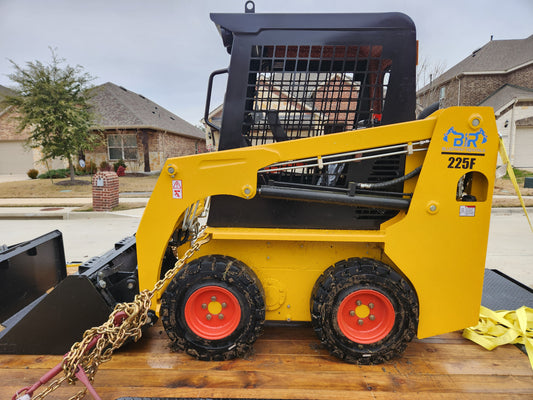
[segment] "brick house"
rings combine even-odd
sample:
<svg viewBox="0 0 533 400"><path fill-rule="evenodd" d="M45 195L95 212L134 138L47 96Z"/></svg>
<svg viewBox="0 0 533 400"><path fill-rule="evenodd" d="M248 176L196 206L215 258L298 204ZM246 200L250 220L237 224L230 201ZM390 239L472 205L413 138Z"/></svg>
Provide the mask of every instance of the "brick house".
<svg viewBox="0 0 533 400"><path fill-rule="evenodd" d="M199 129L143 96L111 83L107 83L94 88L94 96L91 100L98 117L98 128L103 134L104 142L100 147L84 155L86 162L93 161L98 167L103 160L111 164L121 159L127 164L127 172L147 172L160 170L166 158L205 152L205 134ZM7 88L0 86L0 174L25 174L30 168L35 168L42 172L48 169L38 160L42 157L37 149L28 149L23 145L30 132L17 133L16 110L1 103L2 98L11 93ZM62 168L66 165L58 159L48 163L49 168Z"/></svg>
<svg viewBox="0 0 533 400"><path fill-rule="evenodd" d="M533 34L527 38L514 40L492 40L438 77L417 92L417 102L420 110L439 100L441 108L453 106L490 106L494 109L499 132L503 138L512 162L515 167L533 170Z"/></svg>
<svg viewBox="0 0 533 400"><path fill-rule="evenodd" d="M167 158L206 152L204 132L167 110L141 95L109 82L94 88L94 97L90 100L100 118L97 122L100 129L104 134L105 143L94 151L85 154L86 161L92 161L99 165L103 160L112 163L122 159L127 163L127 172L147 172L160 170Z"/></svg>
<svg viewBox="0 0 533 400"><path fill-rule="evenodd" d="M512 85L506 84L496 91L478 105L494 107L498 131L503 139L514 167L529 170L533 170L533 89L529 89Z"/></svg>

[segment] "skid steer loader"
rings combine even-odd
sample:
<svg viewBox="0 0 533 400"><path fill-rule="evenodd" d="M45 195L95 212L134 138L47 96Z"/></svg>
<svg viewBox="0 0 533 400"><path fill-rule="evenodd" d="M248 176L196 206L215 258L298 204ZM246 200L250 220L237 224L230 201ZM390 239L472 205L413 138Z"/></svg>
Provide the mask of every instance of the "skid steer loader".
<svg viewBox="0 0 533 400"><path fill-rule="evenodd" d="M415 335L422 338L475 325L480 305L498 142L492 109L464 107L439 110L422 120L415 120L415 69L417 54L415 26L404 14L255 14L249 1L244 14L211 14L231 58L229 68L212 73L209 84L205 121L210 127L208 141L219 151L167 160L143 216L136 236L140 289L150 289L204 234L211 238L155 296L152 304L174 346L202 360L224 360L248 353L266 321L310 321L321 342L335 356L352 363L380 363L400 354ZM209 112L213 78L227 73L227 87L221 116Z"/></svg>
<svg viewBox="0 0 533 400"><path fill-rule="evenodd" d="M116 244L113 250L80 266L78 273L67 277L60 232L0 250L0 353L61 354L80 338L84 330L104 322L116 302L130 301L138 290L150 289L172 268L174 276L156 291L150 312L159 317L174 346L202 360L222 360L242 356L251 349L265 322L310 322L320 341L332 354L350 363L378 364L400 354L415 335L422 338L475 325L481 297L497 153L499 142L492 108L458 107L438 111L415 121L415 70L417 55L415 24L401 13L349 14L255 14L253 2L247 2L245 14L211 14L231 59L228 69L214 71L209 80L205 122L209 125L208 142L217 152L167 159L135 235ZM226 74L227 84L222 113L210 112L211 90L215 77ZM175 273L174 264L186 256L185 265Z"/></svg>

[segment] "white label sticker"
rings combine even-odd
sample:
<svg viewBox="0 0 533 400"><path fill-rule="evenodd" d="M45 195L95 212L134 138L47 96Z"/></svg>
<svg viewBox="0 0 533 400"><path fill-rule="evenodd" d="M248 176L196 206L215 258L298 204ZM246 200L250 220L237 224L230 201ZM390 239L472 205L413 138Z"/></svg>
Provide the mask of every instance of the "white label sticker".
<svg viewBox="0 0 533 400"><path fill-rule="evenodd" d="M182 187L182 180L173 180L172 183L172 190L173 198L178 199L182 199L183 194Z"/></svg>
<svg viewBox="0 0 533 400"><path fill-rule="evenodd" d="M460 216L463 217L474 217L475 215L476 206L469 206L464 205L460 206Z"/></svg>

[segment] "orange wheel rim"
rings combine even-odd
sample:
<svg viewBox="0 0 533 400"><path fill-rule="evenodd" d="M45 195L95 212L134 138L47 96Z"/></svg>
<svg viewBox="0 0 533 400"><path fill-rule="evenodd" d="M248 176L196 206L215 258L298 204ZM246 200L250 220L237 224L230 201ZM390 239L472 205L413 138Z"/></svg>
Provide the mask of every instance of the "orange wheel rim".
<svg viewBox="0 0 533 400"><path fill-rule="evenodd" d="M337 316L338 325L342 333L349 339L354 342L364 344L374 343L385 338L393 328L395 320L395 313L393 305L387 297L378 291L367 289L355 291L347 295L342 301L338 309Z"/></svg>
<svg viewBox="0 0 533 400"><path fill-rule="evenodd" d="M238 300L230 291L222 287L212 285L203 287L193 292L191 296L187 299L184 312L187 325L196 335L202 338L212 340L218 340L227 337L233 333L238 326L241 318L241 308Z"/></svg>

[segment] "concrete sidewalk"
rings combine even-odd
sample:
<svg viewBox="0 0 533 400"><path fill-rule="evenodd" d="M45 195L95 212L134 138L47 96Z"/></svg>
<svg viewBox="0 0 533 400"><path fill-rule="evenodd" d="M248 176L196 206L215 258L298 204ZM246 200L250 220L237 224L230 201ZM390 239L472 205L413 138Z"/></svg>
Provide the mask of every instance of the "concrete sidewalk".
<svg viewBox="0 0 533 400"><path fill-rule="evenodd" d="M82 211L77 211L79 207L0 207L0 220L13 219L13 220L30 219L54 219L58 220L85 219L108 218L112 217L114 218L126 216L140 218L144 211L144 207L134 208L129 210L106 212Z"/></svg>
<svg viewBox="0 0 533 400"><path fill-rule="evenodd" d="M92 219L112 216L117 217L125 215L132 215L140 218L149 199L145 197L119 197L119 204L141 205L141 207L135 208L130 210L111 212L78 211L79 207L88 206L92 206L92 198L52 198L36 199L32 198L18 199L0 199L0 219L62 219L66 220L73 219Z"/></svg>
<svg viewBox="0 0 533 400"><path fill-rule="evenodd" d="M119 204L128 205L140 205L141 207L123 211L111 212L77 211L79 207L92 205L92 198L54 198L36 199L32 198L20 199L0 199L0 219L79 219L83 218L88 219L106 217L110 215L118 216L125 215L133 215L140 217L149 199L145 197L119 197Z"/></svg>
<svg viewBox="0 0 533 400"><path fill-rule="evenodd" d="M37 207L46 206L70 206L74 207L77 206L92 205L92 197L61 197L59 198L0 198L0 207L8 207L31 206ZM123 195L119 195L119 203L147 203L150 197L142 197Z"/></svg>

